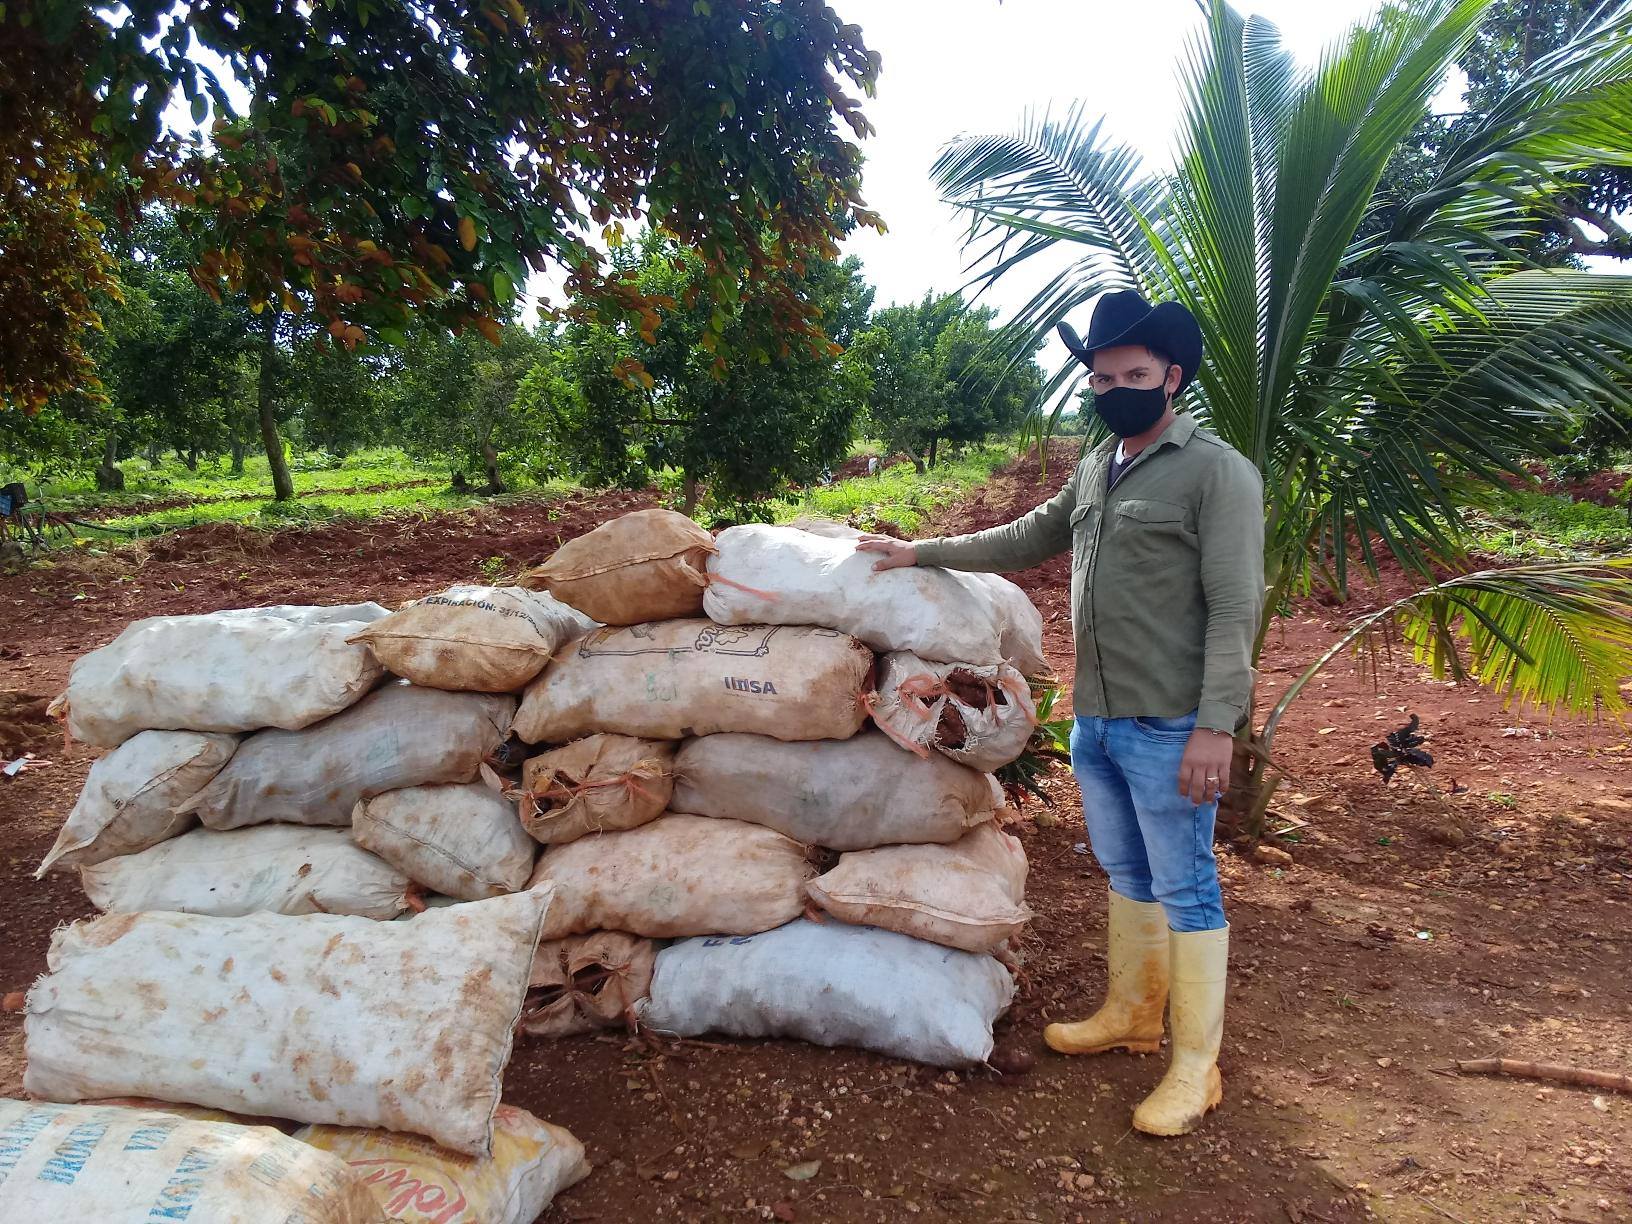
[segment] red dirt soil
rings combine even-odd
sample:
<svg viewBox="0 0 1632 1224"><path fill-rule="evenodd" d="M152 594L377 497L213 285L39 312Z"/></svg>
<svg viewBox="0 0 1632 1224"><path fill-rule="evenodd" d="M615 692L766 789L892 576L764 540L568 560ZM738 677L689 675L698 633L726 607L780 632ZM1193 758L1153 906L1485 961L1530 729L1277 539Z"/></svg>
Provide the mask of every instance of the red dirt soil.
<svg viewBox="0 0 1632 1224"><path fill-rule="evenodd" d="M1291 862L1268 866L1227 848L1219 856L1233 932L1234 971L1223 1058L1226 1102L1197 1135L1158 1142L1129 1131L1129 1111L1162 1073L1160 1057L1056 1058L1040 1046L1043 1023L1080 1015L1103 988L1104 878L1087 854L1068 776L1049 784L1057 803L1018 827L1033 865L1027 899L1036 912L1017 1004L1000 1029L1000 1049L1036 1055L1029 1072L945 1074L866 1054L785 1043L683 1043L663 1053L613 1037L518 1042L505 1097L571 1129L587 1143L597 1171L545 1215L545 1220L1099 1221L1615 1220L1632 1218L1632 1097L1519 1080L1455 1075L1452 1059L1497 1055L1625 1071L1632 1067L1631 933L1632 777L1624 731L1520 715L1480 690L1434 681L1404 657L1381 660L1374 679L1342 663L1307 691L1286 721L1276 754L1297 776L1276 799ZM613 495L269 534L212 526L164 537L151 547L0 580L0 688L40 698L61 688L72 660L139 616L270 602L400 601L452 582L514 573L602 519L652 503L644 494ZM1 992L25 989L40 971L51 929L89 910L71 877L27 878L71 806L93 754L44 734L36 700L0 711L52 763L0 784ZM1071 470L1071 451L1060 443L1044 480L1034 458L1021 461L932 525L944 534L1001 523L1045 499ZM1301 603L1272 630L1260 678L1260 700L1272 699L1371 599L1339 608ZM1437 766L1384 787L1369 763L1369 745L1411 713L1421 716ZM1069 677L1068 561L1062 557L1016 577L1044 612L1050 661ZM21 1024L1 1016L0 1093L21 1092ZM791 1181L782 1170L820 1160L815 1177Z"/></svg>

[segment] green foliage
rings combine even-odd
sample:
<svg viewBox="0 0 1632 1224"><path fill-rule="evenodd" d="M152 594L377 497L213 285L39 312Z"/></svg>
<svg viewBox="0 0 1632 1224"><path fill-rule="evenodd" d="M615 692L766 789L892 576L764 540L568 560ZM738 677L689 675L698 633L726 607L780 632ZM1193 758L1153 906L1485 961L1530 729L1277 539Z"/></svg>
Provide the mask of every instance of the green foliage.
<svg viewBox="0 0 1632 1224"><path fill-rule="evenodd" d="M523 383L517 410L538 427L555 466L597 484L640 484L665 467L682 476L684 507L690 511L706 489L707 505L717 516L738 517L755 514L754 506L788 485L812 483L846 454L860 402L861 385L854 367L840 360L840 347L865 317L871 294L860 278L858 261L813 260L777 275L773 287L805 302L822 321L827 333L785 327L768 297L747 283L720 296L703 263L668 240L650 234L625 260L639 292L662 301L664 309L631 326L579 321L565 328L559 355L536 368Z"/></svg>
<svg viewBox="0 0 1632 1224"><path fill-rule="evenodd" d="M869 129L848 89L871 92L878 64L853 25L841 24L825 6L768 1L588 0L571 3L473 5L445 0L402 6L370 0L185 2L133 0L108 11L76 0L25 0L0 7L0 82L6 86L5 203L43 204L38 249L22 276L1 278L0 320L25 310L38 325L0 335L0 403L35 407L47 391L67 389L88 317L82 295L38 309L43 287L79 289L97 268L84 201L112 184L132 199L180 204L196 280L211 293L244 291L253 310L310 308L344 348L394 339L413 315L456 331L471 326L493 338L528 270L558 265L580 299L619 313L648 306L605 268L592 236L615 239L634 217L662 227L705 258L717 286L828 253L851 225L879 223L859 201L860 152L837 131L840 118L859 136ZM185 99L196 125L214 115L210 144L165 130L166 106ZM245 114L235 112L227 83L251 99ZM781 299L778 314L801 322L797 301Z"/></svg>
<svg viewBox="0 0 1632 1224"><path fill-rule="evenodd" d="M1033 360L1012 363L991 341L996 311L988 307L968 309L959 295L927 296L915 305L891 307L877 312L848 355L868 376L868 428L882 440L887 453L904 453L933 464L939 443L969 444L1013 429L1036 402L1042 390L1042 373Z"/></svg>
<svg viewBox="0 0 1632 1224"><path fill-rule="evenodd" d="M516 318L505 326L496 347L471 331L456 337L428 327L411 326L405 334L404 344L387 358L382 369L382 413L394 434L409 451L424 459L441 458L463 473L469 466L481 473L488 493L505 491L505 472L514 473L537 462L539 441L536 431L517 402L520 386L534 365L547 358L552 338L546 330L532 330Z"/></svg>
<svg viewBox="0 0 1632 1224"><path fill-rule="evenodd" d="M1474 547L1482 553L1507 559L1535 559L1553 557L1580 557L1586 554L1632 550L1632 524L1625 510L1529 489L1497 491L1482 512L1472 517Z"/></svg>
<svg viewBox="0 0 1632 1224"><path fill-rule="evenodd" d="M871 475L814 486L775 508L775 521L784 522L806 516L829 518L872 531L889 524L908 537L918 533L930 515L955 501L974 488L987 482L996 470L1014 457L1011 447L1001 444L986 444L972 448L926 472L918 472L912 463L898 463Z"/></svg>

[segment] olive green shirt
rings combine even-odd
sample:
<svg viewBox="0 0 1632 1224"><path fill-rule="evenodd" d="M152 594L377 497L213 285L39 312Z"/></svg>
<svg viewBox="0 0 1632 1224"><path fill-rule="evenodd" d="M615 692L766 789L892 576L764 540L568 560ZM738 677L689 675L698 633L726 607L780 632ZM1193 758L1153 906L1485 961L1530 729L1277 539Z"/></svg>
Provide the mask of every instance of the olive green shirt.
<svg viewBox="0 0 1632 1224"><path fill-rule="evenodd" d="M1084 717L1180 717L1195 709L1199 727L1232 733L1248 716L1252 681L1251 654L1262 606L1264 513L1262 480L1256 468L1221 439L1183 414L1128 464L1114 487L1106 489L1116 437L1087 453L1061 492L1023 517L1004 525L964 536L920 541L916 553L918 564L988 572L1024 570L1068 549L1072 552L1071 606L1076 650L1075 713Z"/></svg>

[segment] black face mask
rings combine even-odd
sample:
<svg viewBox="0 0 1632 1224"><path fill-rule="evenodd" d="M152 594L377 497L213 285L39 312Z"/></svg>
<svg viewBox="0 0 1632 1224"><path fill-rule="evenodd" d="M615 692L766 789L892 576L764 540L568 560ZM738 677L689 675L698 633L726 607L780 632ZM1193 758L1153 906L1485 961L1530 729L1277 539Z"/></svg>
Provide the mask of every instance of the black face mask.
<svg viewBox="0 0 1632 1224"><path fill-rule="evenodd" d="M1107 392L1094 394L1093 400L1095 409L1112 433L1122 438L1138 436L1153 427L1166 410L1168 399L1165 383L1155 388L1145 389L1118 387Z"/></svg>

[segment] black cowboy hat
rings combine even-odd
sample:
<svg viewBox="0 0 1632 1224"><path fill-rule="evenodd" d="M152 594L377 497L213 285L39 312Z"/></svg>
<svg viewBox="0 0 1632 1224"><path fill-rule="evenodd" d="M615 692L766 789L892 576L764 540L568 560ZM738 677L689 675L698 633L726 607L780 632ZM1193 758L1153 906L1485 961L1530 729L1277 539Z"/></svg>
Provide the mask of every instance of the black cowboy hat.
<svg viewBox="0 0 1632 1224"><path fill-rule="evenodd" d="M1124 345L1142 345L1166 354L1181 368L1182 376L1176 394L1182 393L1191 383L1199 366L1203 350L1203 339L1199 325L1190 309L1175 301L1166 301L1153 306L1136 290L1124 290L1104 294L1095 305L1085 341L1066 321L1057 324L1057 332L1074 357L1091 370L1093 353L1101 349Z"/></svg>

